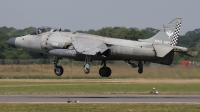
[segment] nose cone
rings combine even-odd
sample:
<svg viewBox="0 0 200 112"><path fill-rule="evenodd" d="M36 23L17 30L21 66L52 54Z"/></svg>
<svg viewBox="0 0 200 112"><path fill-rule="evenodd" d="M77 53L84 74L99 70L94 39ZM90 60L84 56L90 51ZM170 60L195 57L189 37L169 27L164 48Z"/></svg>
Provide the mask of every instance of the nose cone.
<svg viewBox="0 0 200 112"><path fill-rule="evenodd" d="M16 38L15 36L14 38L12 38L6 41L6 44L12 47L16 48L15 42Z"/></svg>

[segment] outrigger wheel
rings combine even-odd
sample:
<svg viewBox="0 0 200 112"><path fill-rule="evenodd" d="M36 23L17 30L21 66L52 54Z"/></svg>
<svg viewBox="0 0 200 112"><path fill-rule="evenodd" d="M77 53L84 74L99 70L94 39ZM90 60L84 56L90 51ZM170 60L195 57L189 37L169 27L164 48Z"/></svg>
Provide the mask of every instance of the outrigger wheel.
<svg viewBox="0 0 200 112"><path fill-rule="evenodd" d="M138 72L139 74L143 73L143 65L142 61L139 61L138 66L139 70L138 68Z"/></svg>

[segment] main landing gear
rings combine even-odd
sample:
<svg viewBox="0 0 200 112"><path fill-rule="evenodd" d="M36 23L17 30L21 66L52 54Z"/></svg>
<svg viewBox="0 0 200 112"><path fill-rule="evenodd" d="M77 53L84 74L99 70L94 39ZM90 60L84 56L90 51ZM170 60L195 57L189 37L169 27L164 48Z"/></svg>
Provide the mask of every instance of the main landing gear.
<svg viewBox="0 0 200 112"><path fill-rule="evenodd" d="M57 65L59 60L61 59L56 57L54 61L54 72L57 76L61 76L63 74L64 70L62 66L59 66Z"/></svg>
<svg viewBox="0 0 200 112"><path fill-rule="evenodd" d="M106 66L106 62L107 61L103 60L101 65L102 65L104 66L100 68L99 73L101 77L109 77L111 74L111 69L110 68ZM89 66L90 60L90 56L86 55L85 58L84 67L84 71L87 75L90 71L90 64Z"/></svg>
<svg viewBox="0 0 200 112"><path fill-rule="evenodd" d="M100 68L99 73L101 77L109 77L110 76L112 72L110 68L106 66L106 61L104 60L102 60L102 64L100 64L104 66Z"/></svg>

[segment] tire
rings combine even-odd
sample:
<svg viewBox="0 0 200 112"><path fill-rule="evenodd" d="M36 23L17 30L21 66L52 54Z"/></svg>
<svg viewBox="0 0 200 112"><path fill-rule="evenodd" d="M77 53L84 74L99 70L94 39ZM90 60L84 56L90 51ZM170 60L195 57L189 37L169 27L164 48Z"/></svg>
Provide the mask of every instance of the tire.
<svg viewBox="0 0 200 112"><path fill-rule="evenodd" d="M108 67L101 67L99 71L99 75L102 77L109 77L111 74L111 69Z"/></svg>
<svg viewBox="0 0 200 112"><path fill-rule="evenodd" d="M58 76L61 76L63 74L64 70L62 66L58 66L54 69L54 73Z"/></svg>
<svg viewBox="0 0 200 112"><path fill-rule="evenodd" d="M87 67L84 71L87 75L90 71Z"/></svg>
<svg viewBox="0 0 200 112"><path fill-rule="evenodd" d="M142 69L138 69L138 73L140 74L144 72L143 71Z"/></svg>
<svg viewBox="0 0 200 112"><path fill-rule="evenodd" d="M109 77L110 76L112 72L110 68L108 67L104 67L108 70L107 71L106 77Z"/></svg>
<svg viewBox="0 0 200 112"><path fill-rule="evenodd" d="M99 75L102 77L106 77L106 72L108 71L104 68L106 67L101 67L99 71Z"/></svg>

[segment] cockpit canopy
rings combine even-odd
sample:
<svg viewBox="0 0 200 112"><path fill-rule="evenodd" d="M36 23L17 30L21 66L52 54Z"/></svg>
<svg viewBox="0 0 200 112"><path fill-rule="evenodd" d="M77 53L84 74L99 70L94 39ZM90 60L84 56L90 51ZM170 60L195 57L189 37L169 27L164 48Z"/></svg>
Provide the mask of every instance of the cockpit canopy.
<svg viewBox="0 0 200 112"><path fill-rule="evenodd" d="M32 35L36 35L47 32L51 31L52 28L50 27L40 27L38 28L31 33L29 34Z"/></svg>

